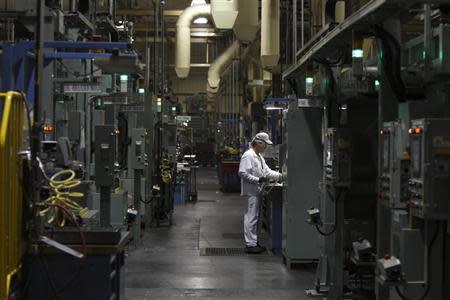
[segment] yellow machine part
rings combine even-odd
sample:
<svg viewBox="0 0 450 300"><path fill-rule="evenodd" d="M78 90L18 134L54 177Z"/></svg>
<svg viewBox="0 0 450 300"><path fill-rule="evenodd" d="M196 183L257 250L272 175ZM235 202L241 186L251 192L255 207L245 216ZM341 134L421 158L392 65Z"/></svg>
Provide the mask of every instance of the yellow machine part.
<svg viewBox="0 0 450 300"><path fill-rule="evenodd" d="M0 93L0 299L3 300L8 298L12 278L19 270L23 252L22 229L22 164L19 153L23 148L24 141L23 137L24 107L24 100L22 94L15 92L10 92L6 93Z"/></svg>

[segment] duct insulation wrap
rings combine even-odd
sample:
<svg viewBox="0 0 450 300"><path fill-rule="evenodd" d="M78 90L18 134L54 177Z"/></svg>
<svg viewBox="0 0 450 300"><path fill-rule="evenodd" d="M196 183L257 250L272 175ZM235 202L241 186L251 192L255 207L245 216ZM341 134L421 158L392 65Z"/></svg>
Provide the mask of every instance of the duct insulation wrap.
<svg viewBox="0 0 450 300"><path fill-rule="evenodd" d="M235 24L233 28L235 34L238 39L244 42L250 42L254 40L257 33L259 29L259 18L258 13L259 9L258 4L258 0L239 0L238 3L239 14L238 15Z"/></svg>
<svg viewBox="0 0 450 300"><path fill-rule="evenodd" d="M238 15L238 2L243 2L243 0L238 1L239 0L211 0L211 11L214 23L217 29L232 29L235 23L236 19Z"/></svg>
<svg viewBox="0 0 450 300"><path fill-rule="evenodd" d="M211 64L208 73L208 77L207 92L212 93L217 93L219 88L222 75L232 62L234 57L238 55L240 47L239 41L236 40Z"/></svg>
<svg viewBox="0 0 450 300"><path fill-rule="evenodd" d="M277 65L280 57L280 0L262 0L261 35L261 60L263 67L273 67Z"/></svg>
<svg viewBox="0 0 450 300"><path fill-rule="evenodd" d="M187 78L189 74L191 61L191 25L194 19L200 17L207 17L211 16L211 7L208 3L203 5L197 5L186 8L183 12L178 19L176 26L177 27L176 36L175 64L175 69L176 73L179 78Z"/></svg>

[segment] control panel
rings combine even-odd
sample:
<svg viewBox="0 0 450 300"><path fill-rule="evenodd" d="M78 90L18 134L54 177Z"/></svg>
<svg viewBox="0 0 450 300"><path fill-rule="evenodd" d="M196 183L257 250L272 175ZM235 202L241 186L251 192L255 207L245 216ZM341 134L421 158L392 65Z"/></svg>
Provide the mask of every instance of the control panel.
<svg viewBox="0 0 450 300"><path fill-rule="evenodd" d="M412 125L409 130L411 150L411 177L409 181L410 203L414 215L419 218L439 220L446 220L450 218L450 130L450 119L420 119L411 121Z"/></svg>
<svg viewBox="0 0 450 300"><path fill-rule="evenodd" d="M352 145L350 132L348 129L336 128L328 128L325 137L325 151L324 164L326 184L338 187L346 187L350 186L351 178L351 157Z"/></svg>
<svg viewBox="0 0 450 300"><path fill-rule="evenodd" d="M409 156L406 151L406 143L401 122L386 122L380 131L381 155L381 173L379 183L379 197L383 204L392 208L404 208L406 203L409 198L408 183L410 176L410 161Z"/></svg>
<svg viewBox="0 0 450 300"><path fill-rule="evenodd" d="M129 158L130 166L131 169L139 170L143 170L146 164L147 160L147 156L145 150L145 142L146 130L142 128L133 128L131 134L131 141L130 150L128 154Z"/></svg>
<svg viewBox="0 0 450 300"><path fill-rule="evenodd" d="M95 181L96 185L101 186L110 186L113 184L114 174L114 167L116 151L116 138L115 129L113 125L100 125L95 127Z"/></svg>

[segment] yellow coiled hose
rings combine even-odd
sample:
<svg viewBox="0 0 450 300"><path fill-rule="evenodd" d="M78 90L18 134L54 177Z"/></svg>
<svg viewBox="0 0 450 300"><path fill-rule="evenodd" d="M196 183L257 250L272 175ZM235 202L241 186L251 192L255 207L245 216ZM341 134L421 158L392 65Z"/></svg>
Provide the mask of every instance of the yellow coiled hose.
<svg viewBox="0 0 450 300"><path fill-rule="evenodd" d="M71 192L70 190L80 185L81 181L75 178L76 175L74 171L69 169L70 170L63 170L53 175L49 180L49 186L51 189L51 196L43 202L49 206L41 211L39 215L43 216L47 215L48 219L48 224L54 224L61 227L65 226L66 216L63 210L59 206L64 207L76 220L76 216L84 216L88 211L88 209L82 207L70 198L80 198L84 196L84 194L79 192ZM61 178L68 177L65 179Z"/></svg>
<svg viewBox="0 0 450 300"><path fill-rule="evenodd" d="M172 178L172 172L169 160L165 159L162 160L161 169L161 173L162 181L167 184L171 182Z"/></svg>

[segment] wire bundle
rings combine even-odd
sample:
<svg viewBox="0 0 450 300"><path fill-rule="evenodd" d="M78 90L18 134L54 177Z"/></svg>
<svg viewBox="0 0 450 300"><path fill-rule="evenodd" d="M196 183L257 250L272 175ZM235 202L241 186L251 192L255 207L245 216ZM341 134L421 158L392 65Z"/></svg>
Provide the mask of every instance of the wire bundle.
<svg viewBox="0 0 450 300"><path fill-rule="evenodd" d="M51 196L44 201L47 207L40 212L41 216L47 215L48 217L47 223L56 225L62 227L64 226L67 218L67 211L73 218L68 219L76 219L76 217L85 215L88 211L88 209L82 207L70 198L80 198L84 196L84 194L79 192L71 192L70 190L80 185L81 181L75 178L75 172L72 170L62 170L52 176L49 180L49 186L51 190ZM61 179L65 177L68 178Z"/></svg>

